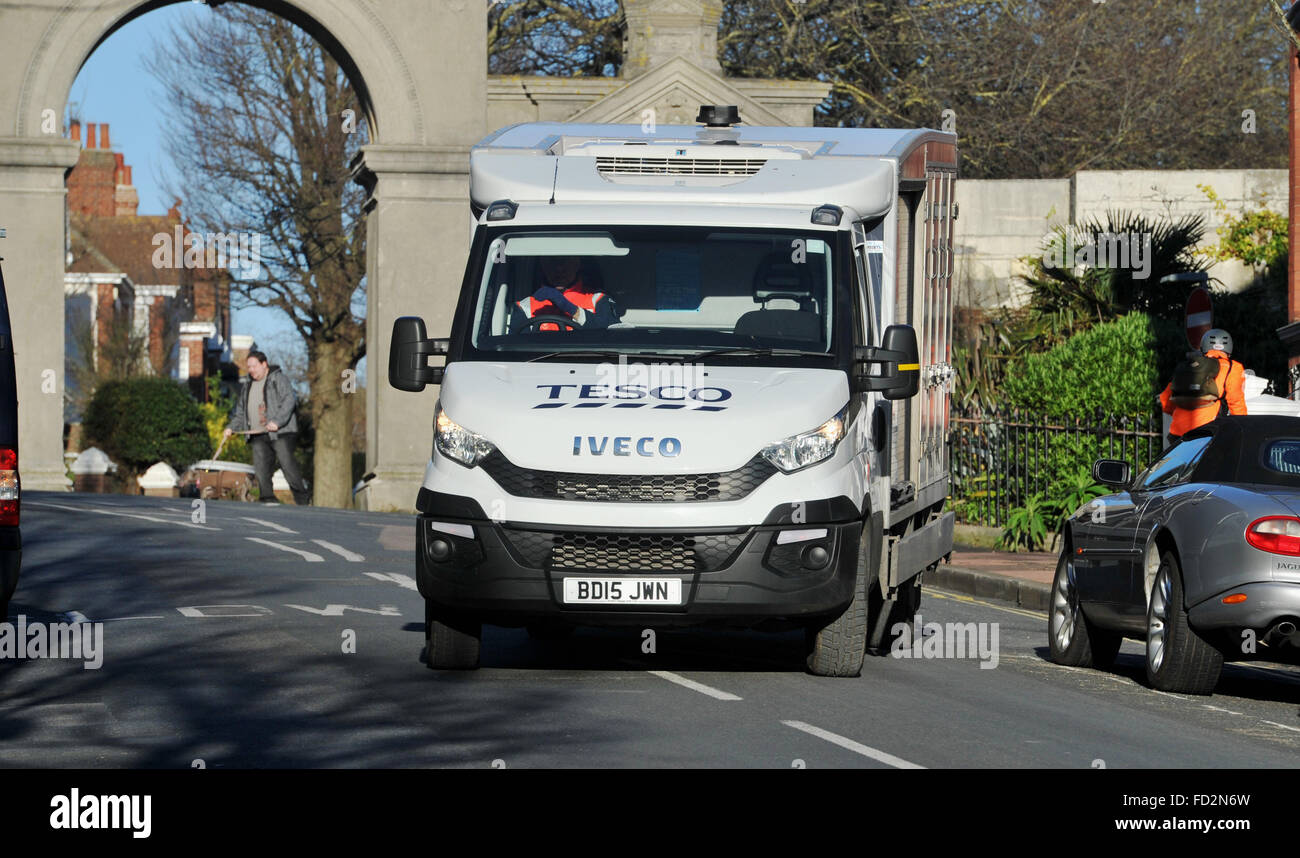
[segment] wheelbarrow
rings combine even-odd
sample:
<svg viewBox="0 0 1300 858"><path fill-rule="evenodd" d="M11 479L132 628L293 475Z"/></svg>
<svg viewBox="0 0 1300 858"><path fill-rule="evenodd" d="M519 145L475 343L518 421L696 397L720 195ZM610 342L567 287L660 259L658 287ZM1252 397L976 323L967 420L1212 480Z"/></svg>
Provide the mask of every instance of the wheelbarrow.
<svg viewBox="0 0 1300 858"><path fill-rule="evenodd" d="M251 500L250 491L255 472L253 465L227 461L218 461L225 442L223 437L212 459L197 461L190 467L196 478L196 485L199 497L206 499L218 499L235 500L247 502Z"/></svg>

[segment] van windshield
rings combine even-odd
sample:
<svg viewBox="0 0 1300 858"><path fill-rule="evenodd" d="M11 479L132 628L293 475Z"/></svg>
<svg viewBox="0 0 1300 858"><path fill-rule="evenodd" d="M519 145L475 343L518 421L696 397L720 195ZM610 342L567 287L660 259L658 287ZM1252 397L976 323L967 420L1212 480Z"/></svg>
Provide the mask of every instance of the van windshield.
<svg viewBox="0 0 1300 858"><path fill-rule="evenodd" d="M601 351L689 355L718 350L777 350L829 354L833 343L835 282L834 231L798 231L693 227L650 227L640 225L599 229L498 229L490 233L483 252L482 272L470 311L472 349L482 352L534 352Z"/></svg>

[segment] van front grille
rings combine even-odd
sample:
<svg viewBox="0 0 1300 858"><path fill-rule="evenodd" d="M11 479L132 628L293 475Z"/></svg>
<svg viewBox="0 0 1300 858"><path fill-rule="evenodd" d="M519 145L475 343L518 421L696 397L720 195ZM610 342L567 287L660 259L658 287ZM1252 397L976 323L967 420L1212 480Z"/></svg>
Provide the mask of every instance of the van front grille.
<svg viewBox="0 0 1300 858"><path fill-rule="evenodd" d="M497 450L483 460L480 467L508 493L518 497L559 500L613 502L697 502L738 500L747 496L776 472L776 468L760 456L756 456L739 469L722 473L647 475L596 474L526 469L516 465Z"/></svg>
<svg viewBox="0 0 1300 858"><path fill-rule="evenodd" d="M508 527L503 529L512 547L528 567L560 571L680 573L711 571L723 568L745 540L746 532L701 535L697 534L621 533L562 531L535 531Z"/></svg>

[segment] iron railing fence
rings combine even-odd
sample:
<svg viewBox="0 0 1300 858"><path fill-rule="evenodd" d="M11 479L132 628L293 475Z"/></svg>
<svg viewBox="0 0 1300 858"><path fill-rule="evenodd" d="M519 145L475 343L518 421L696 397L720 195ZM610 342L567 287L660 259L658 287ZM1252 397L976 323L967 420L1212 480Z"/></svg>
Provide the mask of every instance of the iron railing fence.
<svg viewBox="0 0 1300 858"><path fill-rule="evenodd" d="M952 506L961 522L1003 528L1010 511L1038 493L1048 500L1062 500L1081 473L1091 474L1092 463L1099 457L1127 460L1136 471L1149 465L1164 447L1163 420L1160 412L1137 416L1108 415L1099 409L1092 414L1062 419L1009 409L954 408L950 425L950 469Z"/></svg>

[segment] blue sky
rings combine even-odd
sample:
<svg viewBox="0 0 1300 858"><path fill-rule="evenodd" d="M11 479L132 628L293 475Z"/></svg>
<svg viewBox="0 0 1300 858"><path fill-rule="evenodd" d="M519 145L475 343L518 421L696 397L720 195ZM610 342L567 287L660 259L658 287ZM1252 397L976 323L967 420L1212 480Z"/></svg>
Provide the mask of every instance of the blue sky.
<svg viewBox="0 0 1300 858"><path fill-rule="evenodd" d="M161 88L144 67L143 58L151 51L165 49L172 26L187 19L212 15L211 10L197 2L173 4L147 13L114 33L92 54L76 78L69 95L71 112L85 123L109 124L111 148L122 153L133 170L133 182L139 195L141 214L165 214L173 199L164 195L162 187L170 163L162 147L161 132L167 118L161 107L164 103ZM283 340L297 337L291 325L281 312L261 308L237 309L232 309L232 331L236 334L252 334L268 352Z"/></svg>

